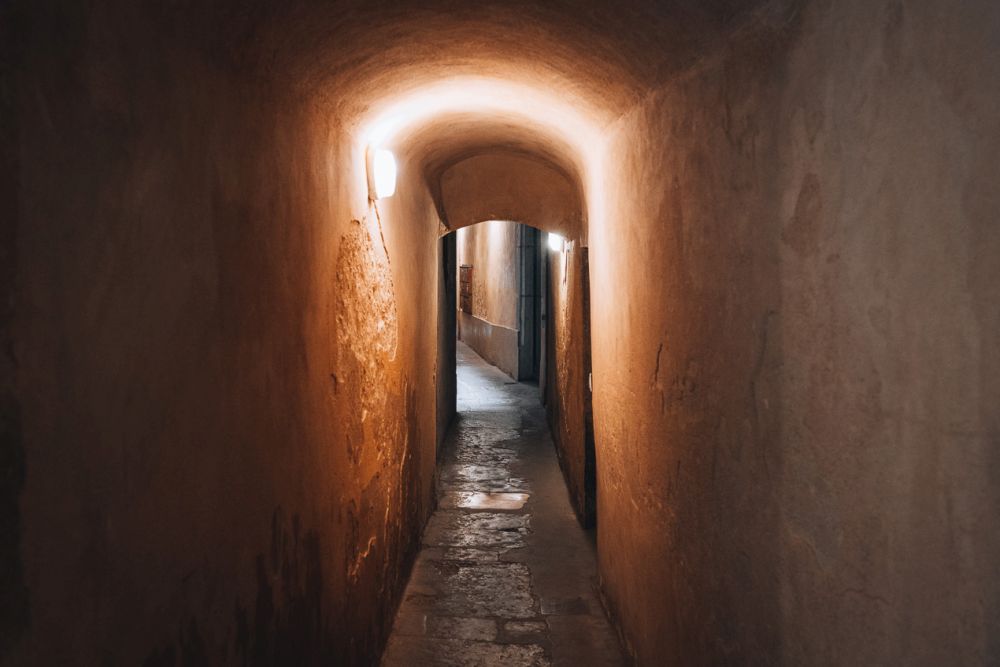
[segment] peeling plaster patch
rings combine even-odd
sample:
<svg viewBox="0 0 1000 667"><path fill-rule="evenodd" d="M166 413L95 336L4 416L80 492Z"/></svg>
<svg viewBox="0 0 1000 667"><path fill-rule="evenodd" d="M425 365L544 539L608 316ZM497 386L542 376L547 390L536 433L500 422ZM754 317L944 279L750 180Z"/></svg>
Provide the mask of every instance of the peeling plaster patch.
<svg viewBox="0 0 1000 667"><path fill-rule="evenodd" d="M361 418L349 428L348 449L350 460L356 465L362 465L365 443L376 443L376 457L381 457L384 444L392 439L390 433L386 432L390 419L371 420L372 415L391 415L395 411L389 410L389 366L395 359L398 342L398 324L392 277L387 255L383 249L377 249L366 226L358 221L353 221L349 232L342 240L337 263L336 329L337 333L335 386L338 394L346 393L346 406L355 406Z"/></svg>
<svg viewBox="0 0 1000 667"><path fill-rule="evenodd" d="M375 246L365 224L354 219L350 232L344 236L338 257L337 272L338 286L342 288L338 293L338 342L345 344L359 359L373 352L386 356L389 361L395 359L397 344L397 317L392 276L387 252L384 246L379 250ZM358 340L358 335L368 336Z"/></svg>
<svg viewBox="0 0 1000 667"><path fill-rule="evenodd" d="M396 598L403 589L409 561L418 547L422 513L420 436L415 389L404 371L410 360L398 358L398 315L391 266L380 229L361 221L353 221L341 241L336 267L334 366L331 370L332 398L341 446L346 450L349 469L341 494L341 511L346 527L344 566L336 575L345 591L344 614L358 621L349 631L351 639L349 662L360 664L379 651L391 625Z"/></svg>

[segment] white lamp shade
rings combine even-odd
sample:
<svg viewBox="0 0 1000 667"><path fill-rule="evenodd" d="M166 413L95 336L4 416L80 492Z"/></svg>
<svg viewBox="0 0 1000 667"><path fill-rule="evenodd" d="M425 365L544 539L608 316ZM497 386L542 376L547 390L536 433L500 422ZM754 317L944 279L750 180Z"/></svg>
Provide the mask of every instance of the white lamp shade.
<svg viewBox="0 0 1000 667"><path fill-rule="evenodd" d="M369 167L369 178L370 196L374 200L390 197L395 193L397 170L395 159L391 151L384 149L376 149L371 152L371 161Z"/></svg>

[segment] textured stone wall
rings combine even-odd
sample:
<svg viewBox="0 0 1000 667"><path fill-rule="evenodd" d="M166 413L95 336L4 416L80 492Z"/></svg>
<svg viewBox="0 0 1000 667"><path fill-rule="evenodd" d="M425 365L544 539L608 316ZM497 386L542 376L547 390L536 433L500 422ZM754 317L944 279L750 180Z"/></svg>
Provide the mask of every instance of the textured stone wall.
<svg viewBox="0 0 1000 667"><path fill-rule="evenodd" d="M379 212L367 204L360 158L349 133L327 106L225 53L226 35L202 36L197 26L148 6L41 4L21 7L20 42L13 79L16 123L16 183L16 230L4 229L4 258L17 249L17 288L12 319L3 310L3 390L4 470L15 470L18 432L25 460L23 488L2 488L4 542L3 577L16 576L12 558L21 557L29 611L18 608L18 579L5 580L0 648L10 664L368 663L383 643L433 496L435 400L434 384L437 238L434 208L422 184L401 182L398 196ZM8 408L8 354L16 360L20 429ZM0 286L7 290L7 261Z"/></svg>
<svg viewBox="0 0 1000 667"><path fill-rule="evenodd" d="M589 421L590 407L586 357L590 334L585 328L584 282L588 279L584 274L584 248L577 242L568 242L566 252L548 252L549 270L546 330L546 409L549 424L571 500L578 517L583 525L591 526L595 519L595 489L593 485L593 435Z"/></svg>
<svg viewBox="0 0 1000 667"><path fill-rule="evenodd" d="M515 220L572 238L579 238L586 232L581 223L581 188L578 175L572 177L567 173L571 167L522 152L511 152L511 148L503 147L470 157L450 166L440 176L440 194L447 223L453 229L490 220ZM518 147L514 137L505 137L504 142ZM486 133L482 129L469 134Z"/></svg>
<svg viewBox="0 0 1000 667"><path fill-rule="evenodd" d="M640 663L925 664L986 664L997 660L1000 607L997 452L998 356L998 193L993 175L998 137L998 11L991 3L814 2L793 11L764 13L757 27L644 100L618 123L611 150L622 177L611 185L604 222L591 217L600 562L604 593Z"/></svg>
<svg viewBox="0 0 1000 667"><path fill-rule="evenodd" d="M782 317L773 322L783 352L781 374L783 471L778 492L783 579L780 592L784 661L794 663L814 654L847 663L986 664L1000 660L1000 534L997 510L1000 506L1000 302L995 286L1000 283L1000 185L994 177L1000 130L996 108L1000 99L1000 9L995 3L888 2L817 6L803 17L803 38L792 52L782 96L778 178Z"/></svg>
<svg viewBox="0 0 1000 667"><path fill-rule="evenodd" d="M566 229L590 247L601 579L609 605L640 663L990 664L1000 655L998 420L1000 380L996 161L1000 10L987 0L717 2L518 0L473 7L453 0L166 3L15 1L0 16L0 467L0 653L11 664L370 661L379 649L432 495L434 448L444 422L434 404L444 350L436 336L440 221L449 165L502 148L506 160L480 164L456 183L488 183L517 150L561 167L587 214L586 230ZM485 76L546 92L525 112L478 119L473 103L407 129L397 197L370 207L364 185L362 120L422 85L459 75ZM588 135L573 142L538 100L553 102ZM489 205L511 206L520 182L512 178Z"/></svg>

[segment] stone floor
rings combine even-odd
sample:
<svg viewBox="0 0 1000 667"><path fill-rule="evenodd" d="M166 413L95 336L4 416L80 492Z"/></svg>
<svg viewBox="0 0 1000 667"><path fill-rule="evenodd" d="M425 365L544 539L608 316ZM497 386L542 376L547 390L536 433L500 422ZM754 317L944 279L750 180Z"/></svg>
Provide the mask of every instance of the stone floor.
<svg viewBox="0 0 1000 667"><path fill-rule="evenodd" d="M385 667L405 665L477 666L570 665L576 667L625 664L618 642L603 612L596 593L596 554L592 535L580 528L572 511L535 386L515 383L460 342L458 346L458 415L444 449L439 474L439 507L427 525L420 552L382 662Z"/></svg>

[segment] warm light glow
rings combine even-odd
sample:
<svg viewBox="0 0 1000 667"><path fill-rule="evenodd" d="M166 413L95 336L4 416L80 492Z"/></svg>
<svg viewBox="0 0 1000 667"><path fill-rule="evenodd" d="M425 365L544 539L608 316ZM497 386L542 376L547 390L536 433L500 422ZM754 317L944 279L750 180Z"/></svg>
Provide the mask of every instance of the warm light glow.
<svg viewBox="0 0 1000 667"><path fill-rule="evenodd" d="M549 233L548 238L548 245L550 250L555 251L562 251L564 248L564 243L565 239L559 234Z"/></svg>
<svg viewBox="0 0 1000 667"><path fill-rule="evenodd" d="M520 82L484 77L455 77L407 91L401 91L381 104L373 105L372 112L362 129L361 137L371 145L386 145L411 128L417 127L442 114L455 112L476 113L486 117L503 117L545 128L571 145L585 146L598 135L602 126L610 120L578 98L567 99L566 95L535 83Z"/></svg>
<svg viewBox="0 0 1000 667"><path fill-rule="evenodd" d="M608 135L605 128L618 116L606 109L594 106L583 97L573 94L571 88L555 86L529 75L513 78L464 76L445 78L432 83L421 82L411 88L394 88L381 100L370 105L368 112L359 122L356 135L359 147L370 147L404 145L409 135L440 116L457 113L470 114L536 130L540 134L566 146L575 154L571 159L579 171L585 186L585 198L589 219L596 219L605 215L605 166ZM375 189L369 169L369 190Z"/></svg>
<svg viewBox="0 0 1000 667"><path fill-rule="evenodd" d="M372 152L370 183L370 195L373 200L389 197L394 194L396 186L397 166L392 152L385 149L377 149Z"/></svg>

